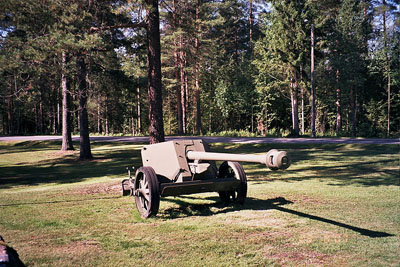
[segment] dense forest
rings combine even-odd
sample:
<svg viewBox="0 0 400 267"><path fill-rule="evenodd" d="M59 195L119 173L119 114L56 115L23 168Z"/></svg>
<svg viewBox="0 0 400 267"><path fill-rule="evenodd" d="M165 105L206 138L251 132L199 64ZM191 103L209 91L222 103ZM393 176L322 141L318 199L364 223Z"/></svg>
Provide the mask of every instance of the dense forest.
<svg viewBox="0 0 400 267"><path fill-rule="evenodd" d="M209 134L227 131L279 136L321 135L374 137L400 136L400 41L399 0L335 0L315 1L191 0L135 1L123 0L1 0L0 6L0 135L77 133L84 126L93 134L147 134L152 127L149 109L154 108L149 100L154 96L149 89L149 77L157 74L157 67L149 71L153 41L150 37L158 34L161 51L161 92L155 98L162 106L161 117L155 119L167 134ZM159 25L159 30L150 27L150 21Z"/></svg>

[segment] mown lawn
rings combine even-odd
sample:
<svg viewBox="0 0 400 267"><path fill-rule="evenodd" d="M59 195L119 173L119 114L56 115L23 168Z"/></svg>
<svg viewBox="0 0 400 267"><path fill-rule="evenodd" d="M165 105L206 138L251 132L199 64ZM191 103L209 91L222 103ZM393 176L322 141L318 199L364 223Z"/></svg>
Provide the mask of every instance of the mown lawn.
<svg viewBox="0 0 400 267"><path fill-rule="evenodd" d="M92 147L95 161L77 161L78 152L64 154L59 152L60 142L30 142L4 143L0 144L0 233L9 244L16 249L25 264L37 266L254 266L276 265L293 266L304 265L341 266L399 266L400 204L399 145L252 145L212 144L212 151L230 151L260 153L271 148L285 149L291 153L293 164L287 171L271 172L261 165L243 164L249 180L248 198L243 206L223 206L216 193L162 198L159 215L155 218L144 220L139 217L132 197L121 197L120 182L126 175L126 166L141 166L140 152L141 144L123 143L93 143Z"/></svg>

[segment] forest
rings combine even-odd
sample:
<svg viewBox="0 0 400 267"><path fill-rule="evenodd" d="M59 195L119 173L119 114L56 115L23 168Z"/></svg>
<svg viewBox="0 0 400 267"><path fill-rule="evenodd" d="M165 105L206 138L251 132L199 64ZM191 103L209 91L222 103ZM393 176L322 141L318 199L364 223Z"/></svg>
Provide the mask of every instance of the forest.
<svg viewBox="0 0 400 267"><path fill-rule="evenodd" d="M242 0L165 0L159 1L107 0L1 0L0 6L0 135L60 134L64 132L77 133L84 128L91 134L105 134L146 135L153 129L152 120L156 121L166 135L208 135L226 132L265 136L341 136L364 137L398 137L400 133L400 9L398 0L304 0L276 0L272 1ZM152 66L150 55L155 35L159 39L161 74L148 68ZM161 76L155 83L161 91L156 96L149 88L151 75ZM151 114L153 96L160 106L155 118ZM151 28L150 22L160 27Z"/></svg>

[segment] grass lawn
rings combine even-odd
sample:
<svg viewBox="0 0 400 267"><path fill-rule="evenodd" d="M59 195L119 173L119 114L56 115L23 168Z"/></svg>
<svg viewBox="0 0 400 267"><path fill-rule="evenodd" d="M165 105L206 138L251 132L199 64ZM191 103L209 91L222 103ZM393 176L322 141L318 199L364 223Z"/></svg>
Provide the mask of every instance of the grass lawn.
<svg viewBox="0 0 400 267"><path fill-rule="evenodd" d="M140 151L142 144L124 143L93 143L91 148L96 160L83 162L76 159L80 152L60 153L60 142L30 142L4 143L0 144L0 233L9 244L17 250L23 262L28 265L41 266L254 266L277 265L291 266L306 265L337 266L399 266L400 222L400 189L399 145L268 145L212 144L212 151L236 151L240 153L260 153L273 148L284 149L290 152L293 162L289 170L273 172L258 164L243 164L249 181L248 198L243 206L225 206L220 203L217 193L162 198L159 212L156 218L145 220L141 219L136 209L133 197L121 197L120 182L126 175L126 166L141 166Z"/></svg>

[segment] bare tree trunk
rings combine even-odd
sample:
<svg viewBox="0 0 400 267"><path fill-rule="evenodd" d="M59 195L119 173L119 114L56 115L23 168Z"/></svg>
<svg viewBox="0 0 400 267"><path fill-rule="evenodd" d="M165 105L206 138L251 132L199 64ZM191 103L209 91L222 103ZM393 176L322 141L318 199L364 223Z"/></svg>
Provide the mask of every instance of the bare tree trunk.
<svg viewBox="0 0 400 267"><path fill-rule="evenodd" d="M184 71L185 92L185 109L186 113L185 118L185 133L188 133L188 120L190 107L189 104L189 93L188 78L187 71ZM184 65L186 68L187 64L186 57L187 59L186 53L184 53L184 59L185 57Z"/></svg>
<svg viewBox="0 0 400 267"><path fill-rule="evenodd" d="M11 92L9 98L8 96L7 107L7 133L11 135L15 134L14 133L13 120L14 120L13 115L13 102L12 95Z"/></svg>
<svg viewBox="0 0 400 267"><path fill-rule="evenodd" d="M71 134L71 114L69 110L70 106L70 95L66 73L65 67L67 62L67 57L66 52L62 52L62 72L61 77L62 99L62 145L61 150L64 151L70 150L74 150Z"/></svg>
<svg viewBox="0 0 400 267"><path fill-rule="evenodd" d="M391 104L391 85L390 68L390 63L388 63L388 69L389 67L388 76L387 93L387 98L388 96L387 103L388 101L387 108L387 112L388 116L387 121L387 135L389 138L390 134L390 122Z"/></svg>
<svg viewBox="0 0 400 267"><path fill-rule="evenodd" d="M159 21L158 0L146 0L147 7L146 10L147 37L148 43L148 88L149 110L149 120L150 124L149 129L149 138L150 144L156 143L165 142L163 120L162 99L161 68L160 38Z"/></svg>
<svg viewBox="0 0 400 267"><path fill-rule="evenodd" d="M174 62L175 70L176 88L177 112L178 134L181 134L180 135L184 133L183 126L182 102L181 91L181 86L179 85L180 77L180 58L178 50L178 41L176 36L175 36L173 41L174 45ZM178 21L176 17L177 10L176 1L174 0L172 2L172 17L175 30L178 30Z"/></svg>
<svg viewBox="0 0 400 267"><path fill-rule="evenodd" d="M180 81L180 68L178 52L176 51L175 50L174 56L175 60L176 76L177 85L176 89L177 105L177 114L178 130L178 134L182 134L184 133L183 126L183 120L182 101L181 90L181 86L179 86L178 81Z"/></svg>
<svg viewBox="0 0 400 267"><path fill-rule="evenodd" d="M35 114L34 113L35 117L35 134L39 133L38 132L38 115L37 106L35 102L34 112Z"/></svg>
<svg viewBox="0 0 400 267"><path fill-rule="evenodd" d="M6 131L7 128L6 121L7 120L6 117L5 109L3 109L2 112L2 134L5 135L6 135L7 132ZM3 104L2 102L4 108L5 106L5 98Z"/></svg>
<svg viewBox="0 0 400 267"><path fill-rule="evenodd" d="M1 118L1 122L0 127L2 136L3 135L5 135L5 130L4 117L3 106L3 102L1 98L0 103L0 110Z"/></svg>
<svg viewBox="0 0 400 267"><path fill-rule="evenodd" d="M196 37L195 42L195 46L196 54L195 59L196 57L195 70L195 91L196 111L196 131L197 135L200 135L202 130L201 113L200 93L199 78L200 74L199 57L200 56L199 51L199 39L200 38ZM196 10L196 16L198 20L198 12L199 7L197 7ZM198 26L198 34L200 34L200 26ZM202 1L198 1L199 3Z"/></svg>
<svg viewBox="0 0 400 267"><path fill-rule="evenodd" d="M357 125L356 118L356 93L354 89L352 87L350 90L350 115L352 127L351 129L352 131L351 135L353 136L351 137L356 137L356 123Z"/></svg>
<svg viewBox="0 0 400 267"><path fill-rule="evenodd" d="M137 127L138 133L142 133L142 129L141 114L141 110L140 93L140 88L138 85L137 90Z"/></svg>
<svg viewBox="0 0 400 267"><path fill-rule="evenodd" d="M134 102L132 102L131 105L131 115L129 123L129 127L131 131L132 136L135 136L136 134L134 114Z"/></svg>
<svg viewBox="0 0 400 267"><path fill-rule="evenodd" d="M21 134L21 113L19 108L18 107L17 105L17 119L16 123L17 121L16 130L16 134L19 134L17 135Z"/></svg>
<svg viewBox="0 0 400 267"><path fill-rule="evenodd" d="M301 87L301 119L301 132L303 136L305 134L305 130L304 113L304 94L305 92L304 87ZM302 75L303 69L301 64L300 69L300 79L301 83L303 81L303 77Z"/></svg>
<svg viewBox="0 0 400 267"><path fill-rule="evenodd" d="M304 88L301 88L301 132L303 136L305 133L305 127L304 110L304 102L305 104L304 97L304 90L305 92Z"/></svg>
<svg viewBox="0 0 400 267"><path fill-rule="evenodd" d="M390 57L388 52L387 37L387 29L386 22L387 18L386 11L386 0L383 0L382 2L384 10L382 15L383 17L383 24L384 44L384 48L386 60L387 81L387 136L391 135L390 134L390 124L391 94L391 87L390 66Z"/></svg>
<svg viewBox="0 0 400 267"><path fill-rule="evenodd" d="M86 83L87 72L85 58L83 54L79 53L77 57L78 77L78 94L79 104L80 138L80 160L86 160L94 158L91 153L88 122L87 103L88 94L87 81Z"/></svg>
<svg viewBox="0 0 400 267"><path fill-rule="evenodd" d="M296 137L300 136L299 135L299 126L298 105L298 83L297 72L295 68L293 68L291 72L292 77L292 81L290 84L291 105L292 109L292 134Z"/></svg>
<svg viewBox="0 0 400 267"><path fill-rule="evenodd" d="M254 104L253 95L251 98L251 132L254 133Z"/></svg>
<svg viewBox="0 0 400 267"><path fill-rule="evenodd" d="M297 137L298 135L299 137L299 130L298 111L298 83L296 75L294 70L294 81L292 84L291 93L292 113L292 125L293 135Z"/></svg>
<svg viewBox="0 0 400 267"><path fill-rule="evenodd" d="M253 12L253 1L251 0L249 0L249 45L250 53L252 53L253 47L253 27L254 23Z"/></svg>
<svg viewBox="0 0 400 267"><path fill-rule="evenodd" d="M336 129L337 135L339 135L341 131L342 127L342 123L341 104L341 89L339 83L340 73L338 69L336 72L336 82L337 86L336 93Z"/></svg>
<svg viewBox="0 0 400 267"><path fill-rule="evenodd" d="M60 91L61 90L57 89L57 134L59 134L60 133L62 128L61 121L61 117L60 100Z"/></svg>
<svg viewBox="0 0 400 267"><path fill-rule="evenodd" d="M324 136L325 132L326 125L327 115L327 111L324 111L322 115L322 118L320 126L320 131Z"/></svg>
<svg viewBox="0 0 400 267"><path fill-rule="evenodd" d="M105 133L107 137L109 134L109 127L108 112L108 97L106 93L105 100L105 115L104 113L105 119Z"/></svg>
<svg viewBox="0 0 400 267"><path fill-rule="evenodd" d="M186 134L187 131L186 126L186 103L185 84L184 65L184 60L183 43L183 39L182 34L179 38L179 46L180 50L179 53L180 73L180 92L181 96L180 97L181 101L182 117L182 122L183 134Z"/></svg>
<svg viewBox="0 0 400 267"><path fill-rule="evenodd" d="M316 131L315 126L316 116L315 97L314 75L314 24L312 24L311 27L311 135L312 137L316 137Z"/></svg>
<svg viewBox="0 0 400 267"><path fill-rule="evenodd" d="M298 105L297 92L296 92L293 90L291 90L292 111L292 125L293 135L297 137L298 135L299 137L299 131L298 112Z"/></svg>
<svg viewBox="0 0 400 267"><path fill-rule="evenodd" d="M99 135L102 131L101 126L101 98L100 93L97 98L97 131Z"/></svg>
<svg viewBox="0 0 400 267"><path fill-rule="evenodd" d="M42 100L43 102L42 96L42 92L40 92L39 105L39 129L41 134L43 134L43 109Z"/></svg>

